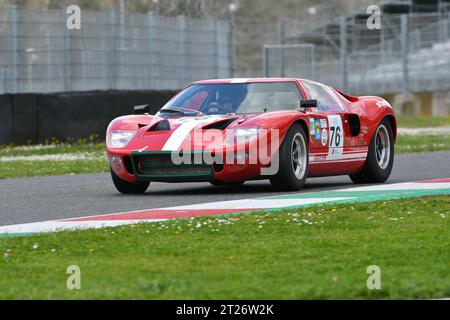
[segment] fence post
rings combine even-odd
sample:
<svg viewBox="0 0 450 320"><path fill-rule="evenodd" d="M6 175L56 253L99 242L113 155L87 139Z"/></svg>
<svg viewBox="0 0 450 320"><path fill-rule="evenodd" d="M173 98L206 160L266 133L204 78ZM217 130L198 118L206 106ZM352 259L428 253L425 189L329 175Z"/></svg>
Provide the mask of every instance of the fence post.
<svg viewBox="0 0 450 320"><path fill-rule="evenodd" d="M5 70L4 68L0 68L0 81L1 87L0 94L6 93L6 85Z"/></svg>
<svg viewBox="0 0 450 320"><path fill-rule="evenodd" d="M20 88L19 87L19 76L18 72L19 54L19 47L18 40L19 42L18 33L18 24L17 5L12 5L10 9L11 25L11 74L12 92L15 93L19 92Z"/></svg>
<svg viewBox="0 0 450 320"><path fill-rule="evenodd" d="M340 20L340 43L341 77L341 86L343 91L347 91L348 89L348 61L347 54L348 56L348 51L347 44L348 46L347 37L347 21L345 16L342 16Z"/></svg>
<svg viewBox="0 0 450 320"><path fill-rule="evenodd" d="M53 81L52 58L52 36L51 31L47 31L46 33L47 43L47 91L49 92L53 92Z"/></svg>
<svg viewBox="0 0 450 320"><path fill-rule="evenodd" d="M64 40L63 38L64 44L64 91L71 91L71 45L70 32L66 25L65 27L64 25L64 35L63 33ZM65 22L66 13L64 8L63 13L64 20Z"/></svg>
<svg viewBox="0 0 450 320"><path fill-rule="evenodd" d="M446 39L445 40L449 39L450 35L450 11L448 12L447 21L446 35Z"/></svg>
<svg viewBox="0 0 450 320"><path fill-rule="evenodd" d="M186 47L187 49L186 28L186 18L184 15L180 15L176 17L178 18L177 19L179 31L180 56L180 79L179 88L183 88L186 84L187 78L187 52Z"/></svg>
<svg viewBox="0 0 450 320"><path fill-rule="evenodd" d="M401 17L401 44L402 66L402 91L403 99L405 99L409 91L409 85L408 64L408 52L409 52L408 48L409 44L408 37L408 16L404 14Z"/></svg>
<svg viewBox="0 0 450 320"><path fill-rule="evenodd" d="M236 61L235 57L236 57L236 18L237 2L238 1L234 0L232 1L232 5L230 8L230 12L229 33L229 61L230 73L230 77L233 78L235 77Z"/></svg>
<svg viewBox="0 0 450 320"><path fill-rule="evenodd" d="M217 20L213 19L212 17L208 17L207 19L208 23L209 45L209 62L210 60L209 69L210 67L209 73L209 77L212 78L217 78L219 73L218 71L219 67L219 64L217 48Z"/></svg>
<svg viewBox="0 0 450 320"><path fill-rule="evenodd" d="M159 33L156 31L157 19L156 21L157 16L152 12L148 12L148 32L149 54L149 89L159 89L159 83L158 50L156 35Z"/></svg>
<svg viewBox="0 0 450 320"><path fill-rule="evenodd" d="M279 17L277 27L278 44L280 45L279 50L279 57L280 75L281 77L285 77L285 67L284 52L284 48L281 46L284 45L285 33L285 18L283 17Z"/></svg>
<svg viewBox="0 0 450 320"><path fill-rule="evenodd" d="M313 44L311 44L311 49L310 54L311 52L311 78L312 80L316 80L316 72L315 55L315 45Z"/></svg>
<svg viewBox="0 0 450 320"><path fill-rule="evenodd" d="M109 16L109 46L108 61L107 66L108 64L108 70L107 74L109 74L108 85L109 89L116 89L116 69L117 61L116 56L117 58L116 51L116 15L114 10L111 10Z"/></svg>
<svg viewBox="0 0 450 320"><path fill-rule="evenodd" d="M263 47L263 60L264 58L263 65L263 77L267 78L268 76L269 78L269 47L265 45Z"/></svg>
<svg viewBox="0 0 450 320"><path fill-rule="evenodd" d="M134 77L133 75L134 83L134 90L142 88L140 86L140 82L139 75L143 73L139 70L140 59L139 54L139 50L138 45L139 47L138 32L139 34L138 29L137 27L133 28L133 43L132 50L130 53L133 58L133 71Z"/></svg>

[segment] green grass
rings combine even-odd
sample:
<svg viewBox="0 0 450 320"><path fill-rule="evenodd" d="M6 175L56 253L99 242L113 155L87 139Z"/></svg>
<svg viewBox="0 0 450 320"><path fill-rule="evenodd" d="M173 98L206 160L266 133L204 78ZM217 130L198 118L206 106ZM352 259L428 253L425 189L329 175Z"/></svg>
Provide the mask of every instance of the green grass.
<svg viewBox="0 0 450 320"><path fill-rule="evenodd" d="M97 143L73 144L53 144L41 146L6 146L0 147L0 157L35 156L74 154L82 154L89 155L90 159L84 160L58 161L28 161L22 160L0 163L0 179L17 178L39 176L57 175L104 172L109 171L109 167L107 162L104 143Z"/></svg>
<svg viewBox="0 0 450 320"><path fill-rule="evenodd" d="M110 170L105 156L99 156L99 160L88 160L66 161L61 162L55 161L40 162L22 161L3 163L0 164L0 179L9 179L41 176L62 175L107 172Z"/></svg>
<svg viewBox="0 0 450 320"><path fill-rule="evenodd" d="M107 298L194 299L267 299L422 298L450 297L450 196L439 196L380 202L315 207L277 212L221 217L208 217L103 229L56 233L26 237L0 239L0 299L53 299ZM73 263L81 268L81 290L69 291L66 287L66 268ZM366 271L369 265L378 265L381 269L381 290L369 290L366 285L368 275Z"/></svg>
<svg viewBox="0 0 450 320"><path fill-rule="evenodd" d="M407 128L414 128L431 127L450 126L450 116L446 117L429 117L423 116L419 117L415 116L406 116L400 115L402 116L397 116L398 127Z"/></svg>
<svg viewBox="0 0 450 320"><path fill-rule="evenodd" d="M415 136L399 135L395 146L395 150L396 154L416 153L425 152L450 151L450 135L433 136L429 135L421 136Z"/></svg>

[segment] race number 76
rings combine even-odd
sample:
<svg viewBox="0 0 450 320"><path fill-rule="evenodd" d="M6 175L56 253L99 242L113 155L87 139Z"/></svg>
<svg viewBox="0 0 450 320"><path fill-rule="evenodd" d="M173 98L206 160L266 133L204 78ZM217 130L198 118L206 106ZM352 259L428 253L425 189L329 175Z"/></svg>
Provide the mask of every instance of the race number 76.
<svg viewBox="0 0 450 320"><path fill-rule="evenodd" d="M335 127L336 126L330 126L330 131L331 135L330 142L330 147L339 147L341 142L341 129L339 126Z"/></svg>

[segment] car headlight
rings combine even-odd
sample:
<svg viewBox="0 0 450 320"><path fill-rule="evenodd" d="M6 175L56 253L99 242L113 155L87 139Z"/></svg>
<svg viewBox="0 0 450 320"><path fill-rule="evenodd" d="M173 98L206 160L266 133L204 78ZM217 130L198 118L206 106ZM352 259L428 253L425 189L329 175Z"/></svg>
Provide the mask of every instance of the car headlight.
<svg viewBox="0 0 450 320"><path fill-rule="evenodd" d="M137 131L131 131L119 130L117 131L111 131L107 138L107 146L111 148L121 148L126 147L131 140L135 135Z"/></svg>
<svg viewBox="0 0 450 320"><path fill-rule="evenodd" d="M230 134L229 133L226 139L226 143L227 145L238 144L245 144L257 138L260 134L261 129L259 128L237 128L233 130L232 130Z"/></svg>

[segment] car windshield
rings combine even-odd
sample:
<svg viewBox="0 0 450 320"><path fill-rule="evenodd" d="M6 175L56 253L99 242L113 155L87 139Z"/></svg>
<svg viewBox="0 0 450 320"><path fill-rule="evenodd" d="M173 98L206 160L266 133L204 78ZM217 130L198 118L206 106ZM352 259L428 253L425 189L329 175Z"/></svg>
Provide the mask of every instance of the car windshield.
<svg viewBox="0 0 450 320"><path fill-rule="evenodd" d="M293 82L269 82L265 83L240 83L218 84L194 84L187 88L168 102L159 113L182 112L198 114L202 113L207 115L216 114L241 113L258 113L282 110L293 110L299 108L302 97L297 85Z"/></svg>

